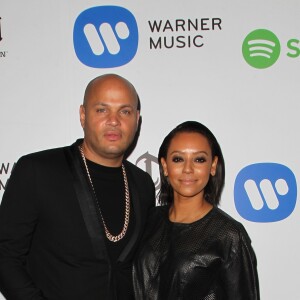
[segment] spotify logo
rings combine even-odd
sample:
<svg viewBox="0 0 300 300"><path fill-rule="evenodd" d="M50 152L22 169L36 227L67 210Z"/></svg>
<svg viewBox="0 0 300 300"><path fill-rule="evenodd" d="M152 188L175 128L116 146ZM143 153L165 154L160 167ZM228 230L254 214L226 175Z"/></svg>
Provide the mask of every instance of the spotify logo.
<svg viewBox="0 0 300 300"><path fill-rule="evenodd" d="M274 33L268 30L264 29L257 29L248 34L244 40L242 47L243 56L246 62L251 66L258 69L263 69L267 68L271 66L276 62L279 57L281 48L279 39L277 37Z"/></svg>
<svg viewBox="0 0 300 300"><path fill-rule="evenodd" d="M258 163L256 164L248 165L240 171L235 180L234 193L234 199L236 208L239 214L244 218L250 221L257 222L274 222L282 220L288 217L293 211L295 207L297 198L297 185L295 176L291 170L286 166L275 163Z"/></svg>

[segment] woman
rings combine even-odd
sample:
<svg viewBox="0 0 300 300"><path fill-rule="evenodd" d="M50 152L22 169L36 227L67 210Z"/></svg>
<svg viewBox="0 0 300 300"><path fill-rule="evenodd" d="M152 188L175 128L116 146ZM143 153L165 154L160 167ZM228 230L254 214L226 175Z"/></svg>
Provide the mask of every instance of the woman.
<svg viewBox="0 0 300 300"><path fill-rule="evenodd" d="M134 263L133 273L135 294L136 300L177 300L181 299L196 300L259 300L259 289L255 254L251 246L251 242L243 226L217 207L224 184L225 168L221 149L216 139L209 129L197 122L189 121L179 125L168 134L161 145L158 156L161 180L161 189L159 195L160 206L156 207L151 213L142 242Z"/></svg>

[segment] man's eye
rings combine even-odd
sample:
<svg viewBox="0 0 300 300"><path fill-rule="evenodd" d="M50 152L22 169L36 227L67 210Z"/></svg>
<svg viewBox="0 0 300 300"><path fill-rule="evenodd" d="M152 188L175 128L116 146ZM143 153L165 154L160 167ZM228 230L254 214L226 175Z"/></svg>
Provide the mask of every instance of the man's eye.
<svg viewBox="0 0 300 300"><path fill-rule="evenodd" d="M122 110L121 113L125 115L128 115L132 112L129 110Z"/></svg>
<svg viewBox="0 0 300 300"><path fill-rule="evenodd" d="M95 111L101 113L107 112L106 111L106 109L104 108L99 108Z"/></svg>

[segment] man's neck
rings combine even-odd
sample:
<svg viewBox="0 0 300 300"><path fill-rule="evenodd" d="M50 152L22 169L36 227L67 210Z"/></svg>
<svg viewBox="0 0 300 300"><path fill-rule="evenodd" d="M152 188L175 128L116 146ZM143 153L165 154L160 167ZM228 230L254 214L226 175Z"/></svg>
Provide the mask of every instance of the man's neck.
<svg viewBox="0 0 300 300"><path fill-rule="evenodd" d="M87 159L97 164L108 167L120 167L122 164L123 159L123 155L114 157L104 157L99 155L90 149L90 148L83 140L83 144L81 145L83 153L86 158Z"/></svg>

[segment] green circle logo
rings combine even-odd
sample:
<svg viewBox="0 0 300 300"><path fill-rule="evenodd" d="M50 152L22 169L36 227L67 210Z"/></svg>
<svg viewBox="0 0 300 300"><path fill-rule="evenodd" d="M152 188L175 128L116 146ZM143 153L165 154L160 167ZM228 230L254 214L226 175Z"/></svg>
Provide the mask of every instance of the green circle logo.
<svg viewBox="0 0 300 300"><path fill-rule="evenodd" d="M245 39L242 46L242 50L244 58L249 65L253 67L258 69L262 69L267 68L271 66L276 62L279 57L281 48L279 40L276 35L272 32L268 30L264 29L257 29L248 34Z"/></svg>

